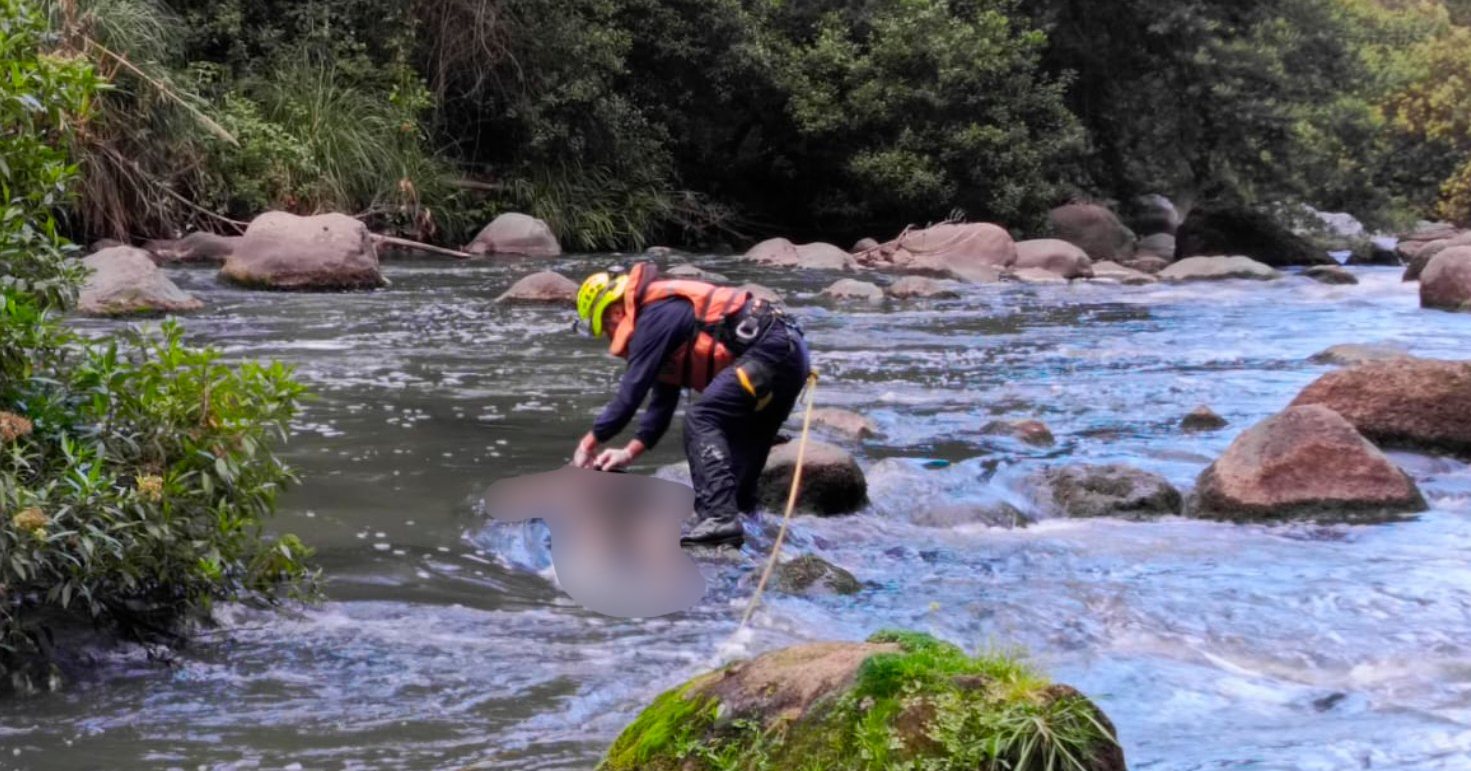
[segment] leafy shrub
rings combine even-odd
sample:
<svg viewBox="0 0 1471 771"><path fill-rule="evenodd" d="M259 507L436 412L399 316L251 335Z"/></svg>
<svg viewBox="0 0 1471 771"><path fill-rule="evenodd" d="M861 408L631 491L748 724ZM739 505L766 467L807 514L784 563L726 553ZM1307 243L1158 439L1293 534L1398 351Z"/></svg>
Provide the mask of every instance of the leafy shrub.
<svg viewBox="0 0 1471 771"><path fill-rule="evenodd" d="M310 589L309 550L291 535L268 540L262 528L291 472L270 450L295 412L302 390L282 364L226 366L215 351L184 346L181 327L169 321L155 336L132 332L110 341L85 341L60 326L53 316L73 298L80 274L58 232L54 211L66 201L76 171L65 153L77 125L86 125L92 95L103 86L93 68L80 58L43 52L45 21L31 0L0 0L0 62L11 75L0 80L0 114L8 128L0 134L0 186L6 205L0 223L0 415L0 673L34 652L49 649L47 627L56 618L86 618L133 637L174 632L179 623L200 617L218 600L271 600Z"/></svg>

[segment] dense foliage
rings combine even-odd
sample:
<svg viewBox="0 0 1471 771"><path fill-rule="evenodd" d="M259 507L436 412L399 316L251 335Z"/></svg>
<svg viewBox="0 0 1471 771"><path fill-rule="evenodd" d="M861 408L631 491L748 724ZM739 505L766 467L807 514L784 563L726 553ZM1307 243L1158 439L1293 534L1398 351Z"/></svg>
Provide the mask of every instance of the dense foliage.
<svg viewBox="0 0 1471 771"><path fill-rule="evenodd" d="M49 651L53 622L86 619L132 636L170 635L180 622L199 617L220 599L268 600L307 587L306 549L292 536L266 540L260 528L291 472L269 451L295 410L300 389L281 365L225 366L214 351L185 347L178 325L168 324L156 335L133 334L106 342L84 341L57 324L55 315L74 298L79 269L59 231L54 212L66 202L77 169L67 158L72 143L84 143L97 105L109 97L95 68L71 49L47 47L45 20L32 0L0 0L0 56L8 75L0 80L0 260L0 584L0 673L30 653Z"/></svg>
<svg viewBox="0 0 1471 771"><path fill-rule="evenodd" d="M1184 204L1222 200L1287 210L1293 202L1352 212L1376 225L1396 224L1420 215L1471 218L1471 152L1464 129L1468 4L1462 0L776 0L50 0L56 30L120 87L100 98L98 116L80 147L85 178L81 225L91 235L155 235L180 226L222 229L265 208L345 210L418 237L455 242L496 212L513 208L544 216L573 248L625 248L655 237L694 241L743 235L876 235L955 214L1026 228L1048 207L1078 196L1120 201L1159 191Z"/></svg>

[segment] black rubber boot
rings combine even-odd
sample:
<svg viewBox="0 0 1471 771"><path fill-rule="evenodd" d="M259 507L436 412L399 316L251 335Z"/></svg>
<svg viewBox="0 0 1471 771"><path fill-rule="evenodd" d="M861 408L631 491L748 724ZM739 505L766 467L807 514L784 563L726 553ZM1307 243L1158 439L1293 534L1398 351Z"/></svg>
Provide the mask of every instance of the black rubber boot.
<svg viewBox="0 0 1471 771"><path fill-rule="evenodd" d="M689 532L681 537L681 545L716 546L740 546L744 539L744 530L738 517L711 517L701 521L691 528Z"/></svg>

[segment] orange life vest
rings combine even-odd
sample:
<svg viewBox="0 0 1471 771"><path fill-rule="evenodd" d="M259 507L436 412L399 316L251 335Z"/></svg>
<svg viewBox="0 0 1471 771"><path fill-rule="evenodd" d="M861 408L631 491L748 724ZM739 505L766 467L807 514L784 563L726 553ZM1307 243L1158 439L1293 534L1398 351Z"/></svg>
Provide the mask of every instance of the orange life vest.
<svg viewBox="0 0 1471 771"><path fill-rule="evenodd" d="M639 309L658 301L671 298L684 298L692 304L697 328L693 338L676 350L661 367L659 381L703 392L714 376L734 362L735 356L714 334L730 317L738 313L750 299L750 293L744 290L718 286L700 281L676 279L661 280L656 278L656 270L651 263L638 263L631 268L624 298L625 317L614 331L610 351L615 356L626 357L631 339L636 328Z"/></svg>

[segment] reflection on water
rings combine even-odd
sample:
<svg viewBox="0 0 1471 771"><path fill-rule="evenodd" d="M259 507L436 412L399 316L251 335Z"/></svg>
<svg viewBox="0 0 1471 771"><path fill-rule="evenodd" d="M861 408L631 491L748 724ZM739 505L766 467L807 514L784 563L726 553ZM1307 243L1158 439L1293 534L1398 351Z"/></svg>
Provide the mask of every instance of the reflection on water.
<svg viewBox="0 0 1471 771"><path fill-rule="evenodd" d="M242 292L217 286L207 270L174 273L210 306L188 329L234 356L291 361L316 392L287 451L308 482L285 498L279 525L317 546L330 580L330 602L287 618L227 608L223 627L161 667L139 650L98 651L99 664L60 693L0 703L0 768L517 768L590 768L617 730L654 694L733 653L746 655L804 639L858 638L887 625L924 629L974 648L1024 646L1051 673L1094 696L1117 723L1134 769L1467 769L1471 739L1471 467L1445 459L1395 455L1421 483L1434 509L1414 522L1376 527L1249 527L1197 522L1049 521L1024 529L924 526L923 510L956 503L1029 505L1016 481L1045 462L1129 462L1187 486L1237 431L1277 410L1324 369L1305 360L1331 343L1391 341L1427 357L1471 358L1471 316L1423 312L1396 270L1358 269L1360 287L1326 287L1296 277L1270 285L975 287L961 301L845 312L812 303L831 275L754 273L734 261L712 261L720 273L781 288L804 318L823 377L820 402L863 410L884 432L860 454L871 475L872 506L856 518L797 521L793 545L846 567L870 587L856 598L768 597L750 636L732 640L760 543L740 558L701 563L711 592L693 611L650 621L613 620L586 612L553 588L541 530L494 531L473 504L490 481L558 467L615 383L619 368L597 345L568 335L569 311L496 307L491 300L528 268L524 262L393 262L385 292L325 296ZM1043 418L1060 440L1045 452L999 444L976 430L994 416ZM1186 436L1174 424L1204 402L1233 423L1225 432ZM679 438L671 435L639 471L678 462ZM609 260L570 257L549 262L573 276ZM111 323L82 322L83 330L105 334Z"/></svg>

